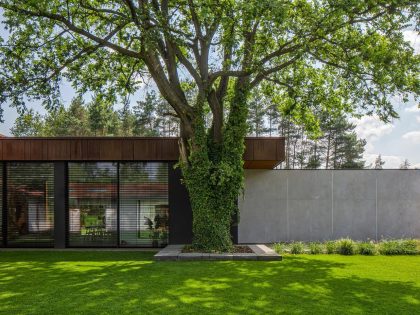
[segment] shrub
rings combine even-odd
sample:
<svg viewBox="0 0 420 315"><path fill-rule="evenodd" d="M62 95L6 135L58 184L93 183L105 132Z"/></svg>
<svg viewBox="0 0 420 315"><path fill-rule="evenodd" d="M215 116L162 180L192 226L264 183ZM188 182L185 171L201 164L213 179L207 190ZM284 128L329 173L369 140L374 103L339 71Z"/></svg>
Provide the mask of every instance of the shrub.
<svg viewBox="0 0 420 315"><path fill-rule="evenodd" d="M322 245L320 243L316 242L311 242L313 243L309 243L309 247L311 255L312 254L321 254L323 251Z"/></svg>
<svg viewBox="0 0 420 315"><path fill-rule="evenodd" d="M304 244L301 242L295 242L291 244L290 250L291 254L302 254L304 251Z"/></svg>
<svg viewBox="0 0 420 315"><path fill-rule="evenodd" d="M376 247L374 243L372 242L362 242L358 244L358 253L362 255L375 255L376 253Z"/></svg>
<svg viewBox="0 0 420 315"><path fill-rule="evenodd" d="M355 244L351 239L347 238L345 239L341 239L337 241L336 246L337 253L341 254L342 255L354 255L356 251Z"/></svg>
<svg viewBox="0 0 420 315"><path fill-rule="evenodd" d="M274 251L278 253L279 254L283 253L285 250L284 244L280 243L277 243L273 244L273 247Z"/></svg>
<svg viewBox="0 0 420 315"><path fill-rule="evenodd" d="M380 254L385 255L414 255L419 254L419 250L417 248L417 242L414 240L385 240L380 243L379 250Z"/></svg>
<svg viewBox="0 0 420 315"><path fill-rule="evenodd" d="M334 254L336 251L336 243L333 241L327 241L325 245L326 245L326 250L327 254Z"/></svg>

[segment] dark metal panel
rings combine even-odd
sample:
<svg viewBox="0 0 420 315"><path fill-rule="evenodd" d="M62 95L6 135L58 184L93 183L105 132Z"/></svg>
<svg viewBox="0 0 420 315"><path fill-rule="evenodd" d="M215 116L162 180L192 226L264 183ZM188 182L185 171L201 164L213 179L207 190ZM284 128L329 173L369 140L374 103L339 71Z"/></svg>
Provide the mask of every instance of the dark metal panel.
<svg viewBox="0 0 420 315"><path fill-rule="evenodd" d="M192 240L192 212L187 189L181 182L182 175L180 168L174 169L174 163L168 163L169 187L169 239L169 244L191 244Z"/></svg>
<svg viewBox="0 0 420 315"><path fill-rule="evenodd" d="M55 162L54 165L54 240L55 248L66 248L66 192L67 188L66 182L67 178L66 173L66 162Z"/></svg>

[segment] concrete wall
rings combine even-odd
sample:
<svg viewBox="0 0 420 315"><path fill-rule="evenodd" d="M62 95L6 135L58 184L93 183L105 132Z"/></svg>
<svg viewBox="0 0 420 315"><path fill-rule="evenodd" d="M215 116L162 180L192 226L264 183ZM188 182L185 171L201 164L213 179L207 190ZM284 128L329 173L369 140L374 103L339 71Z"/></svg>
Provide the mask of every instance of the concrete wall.
<svg viewBox="0 0 420 315"><path fill-rule="evenodd" d="M245 170L245 194L239 200L240 214L239 243L263 243L298 240L307 241L317 241L347 237L357 240L389 238L420 238L420 170Z"/></svg>

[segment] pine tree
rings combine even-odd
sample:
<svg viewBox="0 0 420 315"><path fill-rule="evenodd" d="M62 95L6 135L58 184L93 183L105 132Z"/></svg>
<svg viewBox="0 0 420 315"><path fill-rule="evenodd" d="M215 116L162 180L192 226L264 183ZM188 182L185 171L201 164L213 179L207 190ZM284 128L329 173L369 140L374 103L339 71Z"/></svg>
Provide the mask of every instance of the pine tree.
<svg viewBox="0 0 420 315"><path fill-rule="evenodd" d="M383 165L385 164L385 161L382 160L382 157L380 153L376 159L375 158L374 169L383 169Z"/></svg>
<svg viewBox="0 0 420 315"><path fill-rule="evenodd" d="M409 159L405 159L403 163L401 164L399 168L405 170L409 169L411 165L408 160Z"/></svg>

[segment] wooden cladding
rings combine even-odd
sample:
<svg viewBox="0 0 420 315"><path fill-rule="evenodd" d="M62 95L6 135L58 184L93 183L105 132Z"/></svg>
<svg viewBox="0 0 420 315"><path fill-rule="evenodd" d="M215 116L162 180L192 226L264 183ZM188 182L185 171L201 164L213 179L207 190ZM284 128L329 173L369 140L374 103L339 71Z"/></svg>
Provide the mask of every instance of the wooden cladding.
<svg viewBox="0 0 420 315"><path fill-rule="evenodd" d="M6 138L0 138L0 160L9 161L126 161L177 161L179 155L177 138L124 137L79 137L43 138ZM260 138L245 138L246 150L244 154L245 168L272 168L284 160L285 153L284 148L284 137L266 138Z"/></svg>

